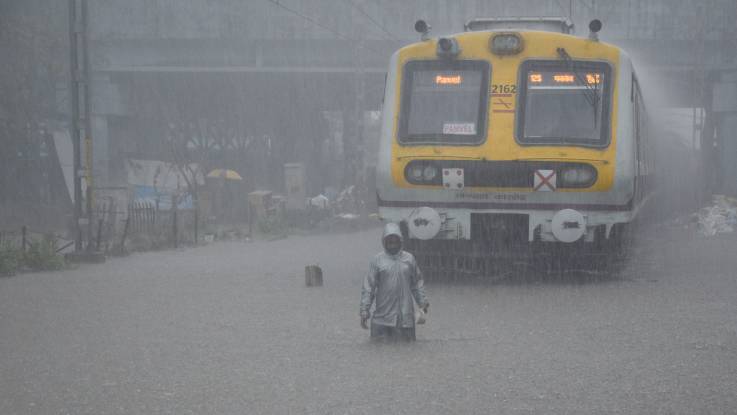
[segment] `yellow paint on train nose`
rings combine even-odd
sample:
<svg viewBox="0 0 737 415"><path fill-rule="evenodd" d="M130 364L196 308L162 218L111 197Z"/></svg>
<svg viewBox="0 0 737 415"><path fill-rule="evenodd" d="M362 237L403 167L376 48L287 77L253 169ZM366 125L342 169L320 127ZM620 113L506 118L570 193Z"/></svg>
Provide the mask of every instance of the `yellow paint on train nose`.
<svg viewBox="0 0 737 415"><path fill-rule="evenodd" d="M588 192L607 191L613 186L615 171L617 133L617 100L619 91L616 87L618 78L619 49L610 45L564 34L541 32L521 32L525 47L521 53L509 56L496 56L489 51L490 32L468 32L454 36L462 50L457 59L466 60L482 60L490 62L491 70L486 138L482 144L458 146L448 145L400 145L397 139L399 115L395 115L392 151L392 176L396 186L405 188L416 187L429 187L410 184L404 176L405 166L412 160L425 158L447 160L513 160L587 162L595 167L598 173L596 183L589 188L563 191ZM520 66L524 61L531 59L542 59L559 60L557 48L564 48L572 58L608 62L612 67L612 82L610 125L610 145L605 148L591 148L571 146L520 145L515 139L518 89ZM403 67L407 62L415 60L437 60L435 39L408 46L400 50L396 70L399 75L394 86L401 93L396 94L395 108L400 108ZM468 188L467 191L532 191L527 189Z"/></svg>

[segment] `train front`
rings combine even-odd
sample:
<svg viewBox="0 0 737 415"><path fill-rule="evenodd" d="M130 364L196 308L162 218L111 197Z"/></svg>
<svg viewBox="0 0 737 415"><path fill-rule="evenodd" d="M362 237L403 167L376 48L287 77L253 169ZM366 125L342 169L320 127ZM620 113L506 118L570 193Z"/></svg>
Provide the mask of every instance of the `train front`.
<svg viewBox="0 0 737 415"><path fill-rule="evenodd" d="M621 102L629 103L630 77L617 75L631 71L627 57L614 46L565 34L530 31L483 31L425 40L401 49L393 55L387 77L377 178L378 211L383 220L400 222L413 248L480 250L481 255L536 242L580 245L609 239L619 226L630 222L634 214L634 150L631 131L632 115Z"/></svg>

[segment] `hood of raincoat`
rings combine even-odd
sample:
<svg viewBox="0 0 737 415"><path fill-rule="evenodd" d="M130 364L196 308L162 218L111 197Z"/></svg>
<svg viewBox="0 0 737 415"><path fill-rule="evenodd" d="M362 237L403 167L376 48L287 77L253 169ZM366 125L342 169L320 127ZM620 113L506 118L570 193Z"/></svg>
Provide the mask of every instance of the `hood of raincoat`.
<svg viewBox="0 0 737 415"><path fill-rule="evenodd" d="M401 244L403 240L401 232L399 225L395 223L387 223L384 228L382 239L382 244L386 251L386 246L385 241L388 236L395 235L399 237ZM401 246L400 249L401 251Z"/></svg>

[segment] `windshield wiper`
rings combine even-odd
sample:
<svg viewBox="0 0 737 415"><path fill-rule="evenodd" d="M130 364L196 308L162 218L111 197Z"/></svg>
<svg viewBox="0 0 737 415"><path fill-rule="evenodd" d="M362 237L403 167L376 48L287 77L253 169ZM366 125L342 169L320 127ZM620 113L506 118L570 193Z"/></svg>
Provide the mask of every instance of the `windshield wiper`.
<svg viewBox="0 0 737 415"><path fill-rule="evenodd" d="M568 65L569 69L576 77L580 84L582 84L586 89L582 91L587 102L592 106L594 118L594 126L597 126L598 122L598 110L599 96L597 88L592 86L582 78L575 66L574 61L564 48L557 48L556 50L558 54Z"/></svg>

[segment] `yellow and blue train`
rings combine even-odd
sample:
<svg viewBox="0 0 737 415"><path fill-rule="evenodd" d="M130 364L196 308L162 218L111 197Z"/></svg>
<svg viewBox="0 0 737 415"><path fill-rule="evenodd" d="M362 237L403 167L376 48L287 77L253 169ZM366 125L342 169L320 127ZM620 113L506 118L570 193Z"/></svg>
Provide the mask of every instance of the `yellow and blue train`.
<svg viewBox="0 0 737 415"><path fill-rule="evenodd" d="M648 138L647 117L643 97L632 62L624 50L596 39L601 23L593 20L589 38L577 37L563 31L528 30L520 20L499 29L502 20L495 20L491 30L472 30L446 37L430 38L426 24L420 20L415 28L423 34L423 40L400 49L391 56L387 77L377 171L377 195L380 218L400 223L411 248L420 253L431 248L437 252L463 251L483 257L537 243L600 248L620 239L647 201L652 191L653 150ZM484 27L483 21L471 21L467 28Z"/></svg>

